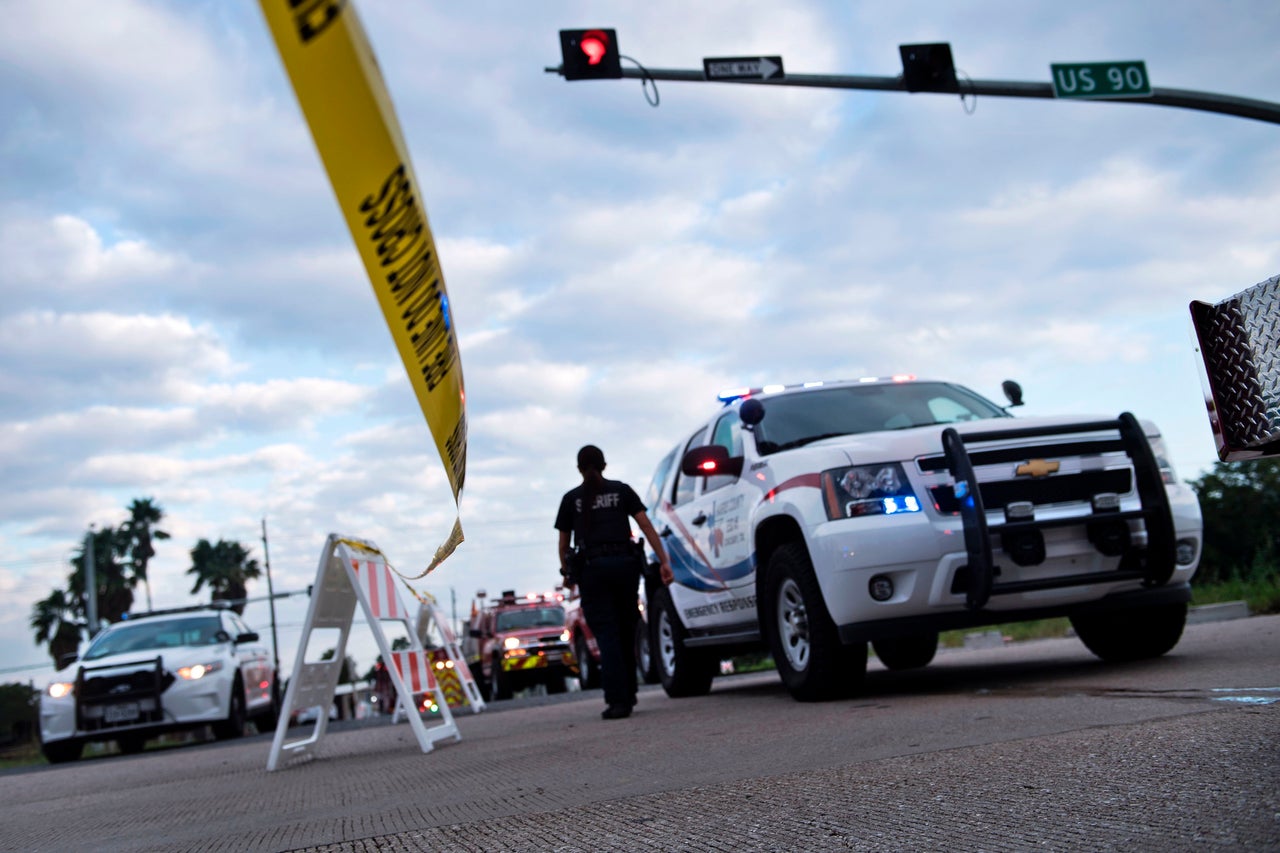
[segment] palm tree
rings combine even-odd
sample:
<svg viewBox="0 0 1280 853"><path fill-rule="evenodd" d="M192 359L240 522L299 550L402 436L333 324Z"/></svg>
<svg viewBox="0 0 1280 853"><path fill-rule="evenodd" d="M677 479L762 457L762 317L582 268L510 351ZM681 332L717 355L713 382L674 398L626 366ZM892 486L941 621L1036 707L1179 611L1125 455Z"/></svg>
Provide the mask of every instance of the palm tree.
<svg viewBox="0 0 1280 853"><path fill-rule="evenodd" d="M76 621L72 602L62 590L54 590L48 597L34 605L29 625L35 630L35 641L37 645L48 644L49 652L57 667L65 655L77 653L81 637L82 625Z"/></svg>
<svg viewBox="0 0 1280 853"><path fill-rule="evenodd" d="M237 601L231 606L236 613L243 614L247 592L246 582L262 576L257 561L249 557L249 551L237 542L220 540L215 545L202 538L191 551L192 566L187 570L187 574L195 575L196 580L191 592L195 595L205 584L209 586L212 600L226 600Z"/></svg>
<svg viewBox="0 0 1280 853"><path fill-rule="evenodd" d="M149 560L156 554L151 541L169 539L170 535L165 531L152 528L165 516L163 511L151 498L134 499L127 509L131 515L122 528L122 533L126 536L135 578L143 582L146 591L148 611L152 609L152 604L147 569Z"/></svg>
<svg viewBox="0 0 1280 853"><path fill-rule="evenodd" d="M121 532L111 527L91 531L98 619L116 623L131 609L134 599L133 591L137 581L125 562L128 542ZM82 546L80 552L71 559L74 570L67 580L72 610L87 623L88 603L85 571L86 565L86 548ZM91 637L99 626L89 626Z"/></svg>

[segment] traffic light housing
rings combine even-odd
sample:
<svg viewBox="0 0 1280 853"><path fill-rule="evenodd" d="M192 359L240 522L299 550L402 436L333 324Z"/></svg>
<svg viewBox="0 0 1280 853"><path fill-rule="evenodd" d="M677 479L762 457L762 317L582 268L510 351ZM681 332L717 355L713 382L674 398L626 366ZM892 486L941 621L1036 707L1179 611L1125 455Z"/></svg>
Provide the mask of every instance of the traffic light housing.
<svg viewBox="0 0 1280 853"><path fill-rule="evenodd" d="M615 29L586 29L582 30L560 30L562 57L562 74L566 81L589 79L621 79L622 73Z"/></svg>
<svg viewBox="0 0 1280 853"><path fill-rule="evenodd" d="M900 45L900 54L903 67L903 78L904 86L908 92L958 92L958 83L950 43L929 43L923 44Z"/></svg>

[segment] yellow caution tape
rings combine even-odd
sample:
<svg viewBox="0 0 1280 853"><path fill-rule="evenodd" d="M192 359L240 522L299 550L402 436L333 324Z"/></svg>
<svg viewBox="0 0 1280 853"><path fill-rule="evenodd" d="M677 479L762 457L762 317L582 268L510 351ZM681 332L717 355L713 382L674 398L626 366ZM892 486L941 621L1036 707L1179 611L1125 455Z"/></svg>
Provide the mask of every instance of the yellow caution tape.
<svg viewBox="0 0 1280 853"><path fill-rule="evenodd" d="M410 159L390 99L366 35L351 0L260 0L262 9L342 211L447 472L457 506L465 479L467 436L464 389L458 345L442 271ZM419 578L433 570L463 539L459 517L450 535Z"/></svg>

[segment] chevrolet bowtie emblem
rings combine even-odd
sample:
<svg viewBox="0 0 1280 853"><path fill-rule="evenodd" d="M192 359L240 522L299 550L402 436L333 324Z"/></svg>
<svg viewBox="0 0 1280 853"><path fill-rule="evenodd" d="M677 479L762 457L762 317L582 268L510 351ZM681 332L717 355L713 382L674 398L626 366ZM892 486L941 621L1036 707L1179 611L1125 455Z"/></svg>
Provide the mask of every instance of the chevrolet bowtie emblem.
<svg viewBox="0 0 1280 853"><path fill-rule="evenodd" d="M1030 476L1034 478L1044 477L1059 471L1060 467L1060 462L1040 459L1033 459L1017 466L1014 473L1018 476Z"/></svg>

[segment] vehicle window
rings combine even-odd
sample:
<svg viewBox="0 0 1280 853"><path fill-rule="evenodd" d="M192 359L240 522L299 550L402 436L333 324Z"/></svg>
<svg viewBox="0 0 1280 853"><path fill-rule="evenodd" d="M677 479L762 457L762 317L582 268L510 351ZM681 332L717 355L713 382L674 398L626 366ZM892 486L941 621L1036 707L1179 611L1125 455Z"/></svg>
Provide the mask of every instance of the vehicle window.
<svg viewBox="0 0 1280 853"><path fill-rule="evenodd" d="M730 457L739 457L743 456L741 422L736 410L735 410L722 415L717 421L713 431L711 444L723 446L728 450ZM703 494L723 487L735 482L737 478L731 475L717 475L704 478Z"/></svg>
<svg viewBox="0 0 1280 853"><path fill-rule="evenodd" d="M666 484L671 474L675 456L679 448L672 449L659 464L646 491L644 500L649 516L654 515L664 495Z"/></svg>
<svg viewBox="0 0 1280 853"><path fill-rule="evenodd" d="M761 453L771 453L830 437L986 418L1009 417L1003 409L965 388L945 383L911 383L839 387L764 398L765 418L755 429L757 446Z"/></svg>
<svg viewBox="0 0 1280 853"><path fill-rule="evenodd" d="M687 477L677 468L675 475L675 480L673 504L677 506L686 503L694 497L696 477ZM705 427L697 432L685 445L682 451L682 455L692 448L702 446L707 431Z"/></svg>
<svg viewBox="0 0 1280 853"><path fill-rule="evenodd" d="M252 630L236 614L227 614L232 628L233 635L237 636L244 633L250 633Z"/></svg>
<svg viewBox="0 0 1280 853"><path fill-rule="evenodd" d="M92 660L123 653L171 648L183 646L217 644L220 625L217 616L201 616L184 619L117 625L100 635L85 653L82 660Z"/></svg>
<svg viewBox="0 0 1280 853"><path fill-rule="evenodd" d="M950 397L936 397L926 401L935 422L940 424L971 420L980 417L974 413L972 409L964 405L960 402Z"/></svg>
<svg viewBox="0 0 1280 853"><path fill-rule="evenodd" d="M547 607L499 611L496 616L496 631L504 631L543 627L562 627L565 622L564 608L552 606Z"/></svg>

